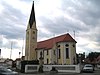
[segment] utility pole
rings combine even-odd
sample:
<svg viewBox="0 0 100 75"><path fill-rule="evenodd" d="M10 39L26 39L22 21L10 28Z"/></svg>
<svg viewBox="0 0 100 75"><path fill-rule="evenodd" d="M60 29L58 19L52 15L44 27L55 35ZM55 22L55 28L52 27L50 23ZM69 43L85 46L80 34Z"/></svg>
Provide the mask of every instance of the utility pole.
<svg viewBox="0 0 100 75"><path fill-rule="evenodd" d="M75 38L75 30L73 31L74 33L74 40Z"/></svg>
<svg viewBox="0 0 100 75"><path fill-rule="evenodd" d="M1 57L1 48L0 50L0 59Z"/></svg>
<svg viewBox="0 0 100 75"><path fill-rule="evenodd" d="M13 42L11 40L11 49L10 54L10 58L11 60L12 52L12 48Z"/></svg>
<svg viewBox="0 0 100 75"><path fill-rule="evenodd" d="M23 57L23 53L24 45L24 38L23 36L23 40L22 51L22 55Z"/></svg>

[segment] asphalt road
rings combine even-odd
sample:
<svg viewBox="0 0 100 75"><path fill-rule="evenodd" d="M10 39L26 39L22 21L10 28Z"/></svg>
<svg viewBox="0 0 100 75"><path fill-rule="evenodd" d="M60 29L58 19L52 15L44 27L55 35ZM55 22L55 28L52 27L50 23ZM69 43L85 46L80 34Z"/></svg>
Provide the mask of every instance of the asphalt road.
<svg viewBox="0 0 100 75"><path fill-rule="evenodd" d="M77 75L100 75L100 69L98 69L93 72L95 73L83 73Z"/></svg>
<svg viewBox="0 0 100 75"><path fill-rule="evenodd" d="M97 69L93 72L95 73L52 73L48 72L44 73L38 73L26 74L21 73L18 75L100 75L100 69Z"/></svg>

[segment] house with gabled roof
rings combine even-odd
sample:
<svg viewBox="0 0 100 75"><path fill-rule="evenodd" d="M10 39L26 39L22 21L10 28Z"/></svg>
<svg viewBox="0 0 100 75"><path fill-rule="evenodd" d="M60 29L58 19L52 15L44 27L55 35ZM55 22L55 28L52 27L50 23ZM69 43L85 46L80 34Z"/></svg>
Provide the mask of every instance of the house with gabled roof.
<svg viewBox="0 0 100 75"><path fill-rule="evenodd" d="M36 22L34 8L34 3L33 1L32 9L29 21L26 32L26 37L25 52L25 60L39 60L40 57L44 58L43 59L43 63L46 64L75 64L76 62L76 42L71 36L69 33L54 37L43 41L37 42L37 31Z"/></svg>

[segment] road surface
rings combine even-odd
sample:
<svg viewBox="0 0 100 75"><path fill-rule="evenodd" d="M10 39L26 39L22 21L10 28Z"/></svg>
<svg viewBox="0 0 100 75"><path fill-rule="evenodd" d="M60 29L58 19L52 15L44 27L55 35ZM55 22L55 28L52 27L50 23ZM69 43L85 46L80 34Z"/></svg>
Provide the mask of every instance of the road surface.
<svg viewBox="0 0 100 75"><path fill-rule="evenodd" d="M93 72L95 73L52 73L48 72L44 73L38 73L26 74L21 73L18 75L100 75L100 69L97 69Z"/></svg>

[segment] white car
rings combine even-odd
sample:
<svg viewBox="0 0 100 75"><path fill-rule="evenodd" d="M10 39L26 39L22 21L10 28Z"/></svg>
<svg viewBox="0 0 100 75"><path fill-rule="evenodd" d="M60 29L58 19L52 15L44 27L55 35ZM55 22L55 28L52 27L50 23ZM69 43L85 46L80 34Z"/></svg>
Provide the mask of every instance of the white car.
<svg viewBox="0 0 100 75"><path fill-rule="evenodd" d="M4 67L0 67L0 75L19 75L18 72L13 71L10 69Z"/></svg>
<svg viewBox="0 0 100 75"><path fill-rule="evenodd" d="M99 68L100 70L100 64L97 64L97 68Z"/></svg>
<svg viewBox="0 0 100 75"><path fill-rule="evenodd" d="M83 68L83 72L93 72L94 70L94 69L93 65L89 64L85 64Z"/></svg>

